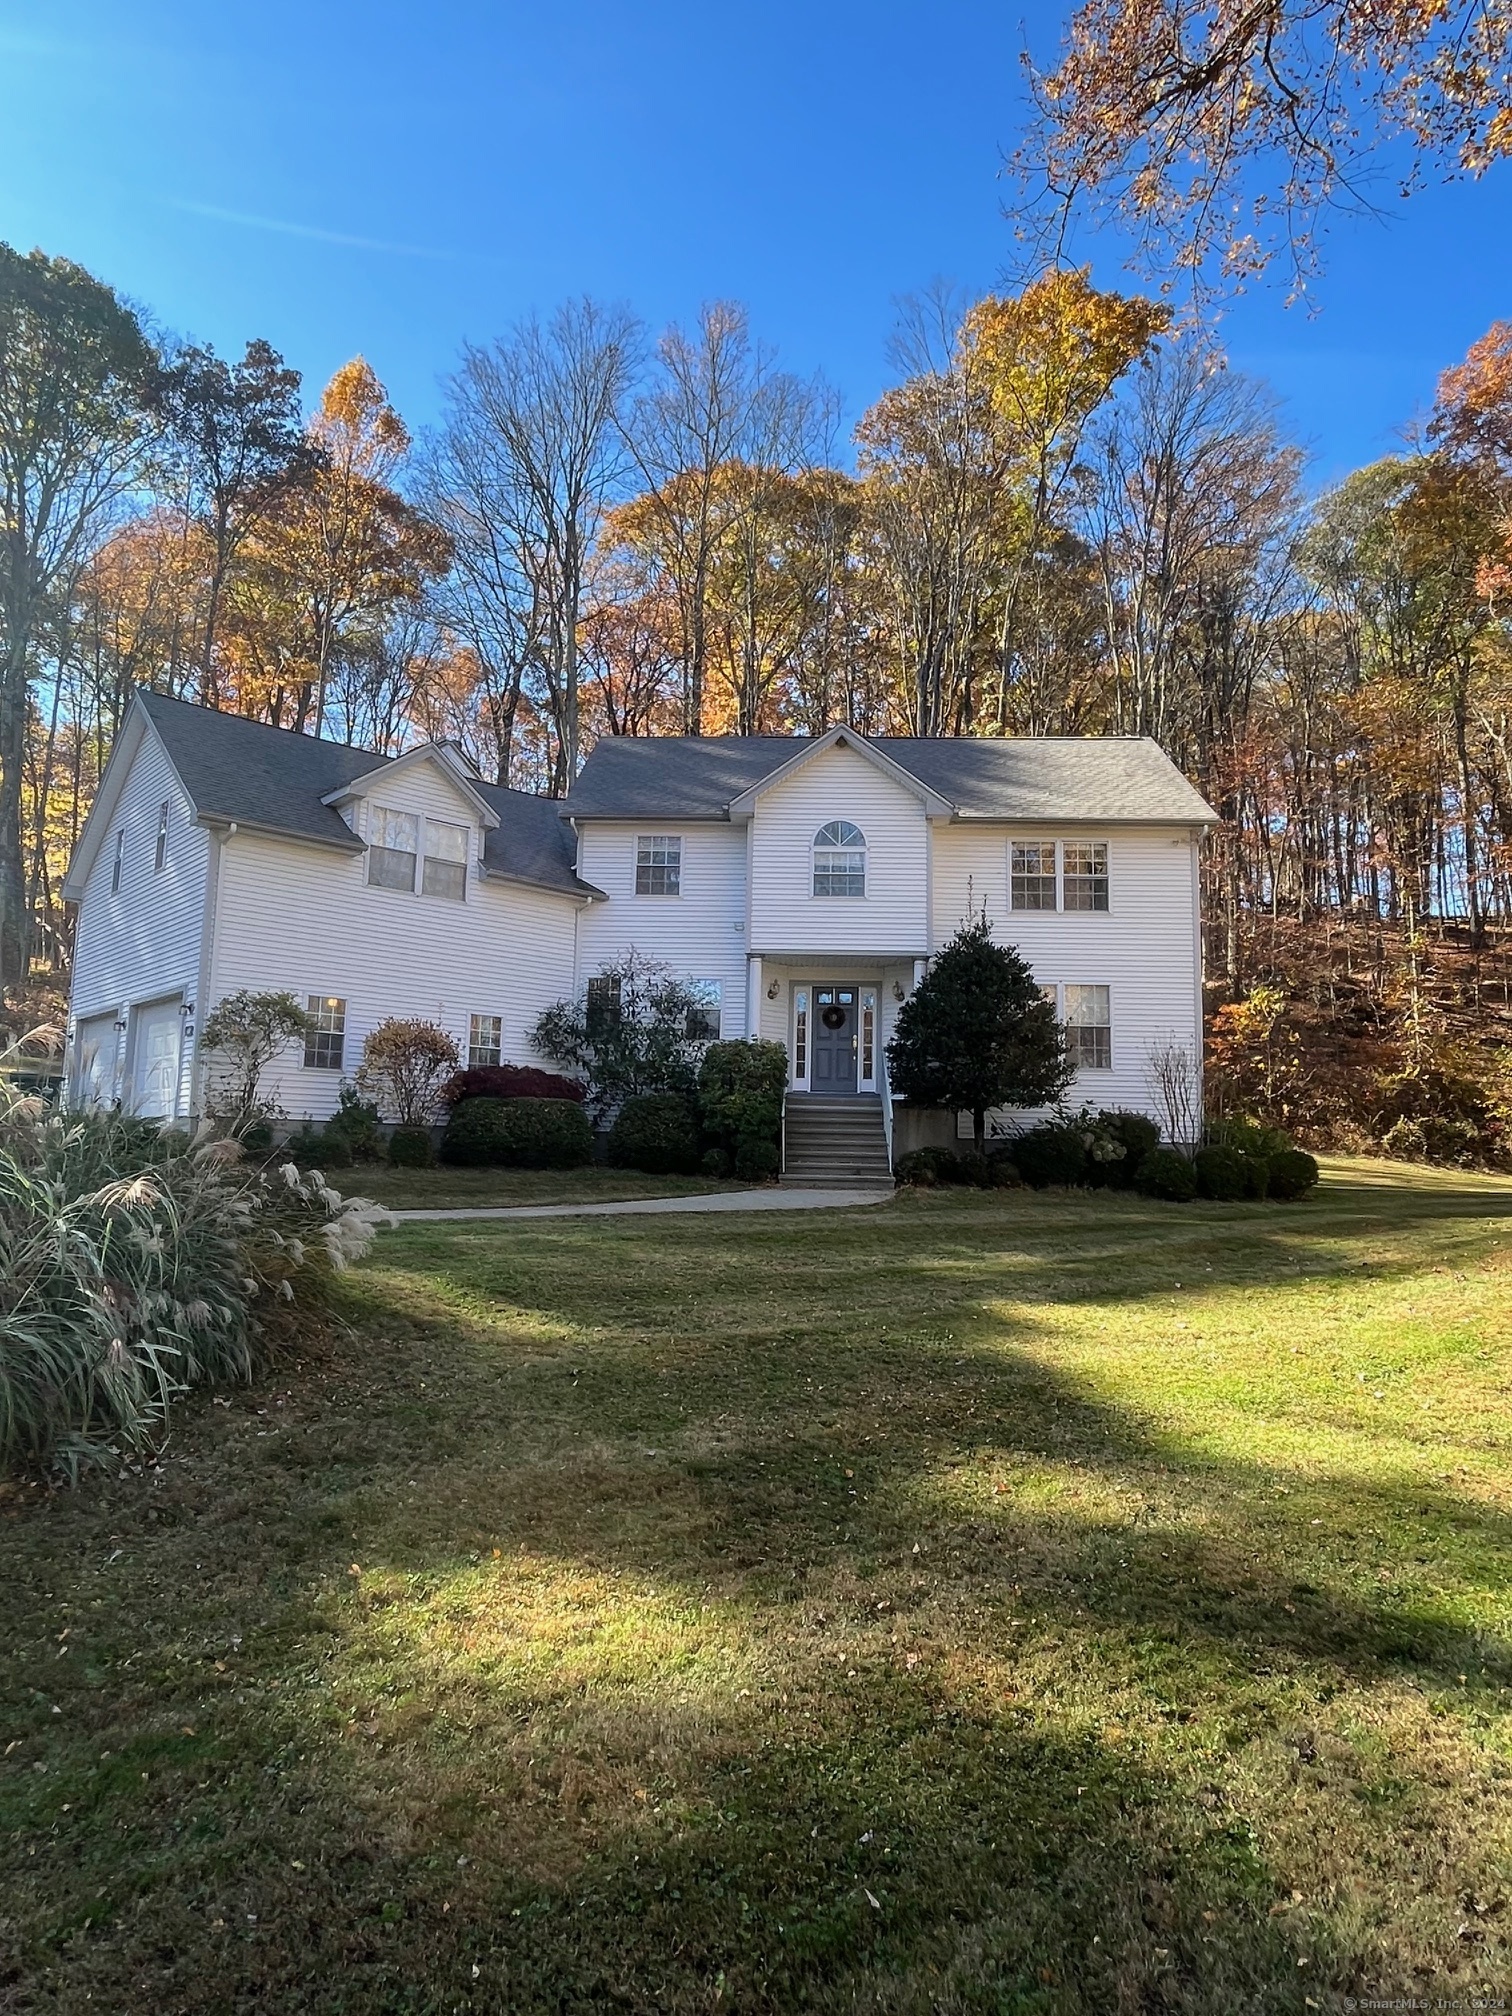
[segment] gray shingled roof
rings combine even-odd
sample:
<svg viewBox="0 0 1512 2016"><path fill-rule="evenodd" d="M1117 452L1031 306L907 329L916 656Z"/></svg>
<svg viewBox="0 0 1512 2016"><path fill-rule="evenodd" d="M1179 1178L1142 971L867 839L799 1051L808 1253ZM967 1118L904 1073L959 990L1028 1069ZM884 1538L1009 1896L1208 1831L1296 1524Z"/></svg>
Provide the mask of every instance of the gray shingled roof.
<svg viewBox="0 0 1512 2016"><path fill-rule="evenodd" d="M1216 816L1155 742L1147 738L878 738L871 745L952 805L961 819L1175 823L1209 822ZM804 746L802 738L613 737L597 743L566 802L566 811L575 818L726 820L731 801L776 771Z"/></svg>
<svg viewBox="0 0 1512 2016"><path fill-rule="evenodd" d="M137 696L161 738L198 816L215 823L230 821L289 836L354 849L361 846L337 811L321 800L357 778L382 769L388 760L355 746L321 740L141 690ZM482 783L475 788L499 817L500 826L484 835L484 868L522 882L579 895L595 893L574 874L574 841L559 802Z"/></svg>

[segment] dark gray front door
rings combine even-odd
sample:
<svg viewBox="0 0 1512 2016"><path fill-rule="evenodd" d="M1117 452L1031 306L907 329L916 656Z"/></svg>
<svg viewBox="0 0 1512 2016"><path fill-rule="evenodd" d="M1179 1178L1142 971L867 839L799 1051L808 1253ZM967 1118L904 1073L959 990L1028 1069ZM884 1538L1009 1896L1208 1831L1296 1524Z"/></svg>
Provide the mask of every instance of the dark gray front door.
<svg viewBox="0 0 1512 2016"><path fill-rule="evenodd" d="M810 1084L812 1094L856 1094L859 1017L859 991L853 984L815 987Z"/></svg>

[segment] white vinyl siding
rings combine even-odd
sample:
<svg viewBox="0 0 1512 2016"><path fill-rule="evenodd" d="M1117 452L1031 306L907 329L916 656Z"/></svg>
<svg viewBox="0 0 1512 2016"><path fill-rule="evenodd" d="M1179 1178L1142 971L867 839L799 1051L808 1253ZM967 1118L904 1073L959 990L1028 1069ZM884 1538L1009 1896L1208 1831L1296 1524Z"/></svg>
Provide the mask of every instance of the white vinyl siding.
<svg viewBox="0 0 1512 2016"><path fill-rule="evenodd" d="M1157 1111L1147 1079L1147 1060L1152 1047L1173 1040L1200 1059L1199 996L1192 838L1188 827L1122 829L1096 839L1113 899L1110 909L1023 910L1009 903L1014 842L1057 843L1062 864L1074 849L1089 844L1086 835L987 824L934 827L934 912L939 940L947 939L970 905L986 908L996 937L1021 951L1041 984L1061 990L1061 1015L1067 987L1107 987L1111 1025L1107 1040L1111 1065L1085 1065L1067 1095L1069 1102ZM1030 1115L1011 1115L1007 1124L1021 1126ZM1076 1037L1090 1049L1102 1039Z"/></svg>
<svg viewBox="0 0 1512 2016"><path fill-rule="evenodd" d="M751 951L765 956L808 950L825 954L851 951L864 956L906 952L922 956L928 948L928 835L923 805L918 796L853 749L835 745L799 766L789 777L756 796L752 830ZM821 829L841 820L864 834L864 895L842 899L814 894L815 838Z"/></svg>
<svg viewBox="0 0 1512 2016"><path fill-rule="evenodd" d="M138 1023L146 1030L151 1009L161 1025L169 1000L183 1027L177 1115L188 1114L193 1051L189 1005L196 1004L207 884L212 850L210 834L196 822L156 733L145 727L127 766L121 794L89 872L79 903L70 1014L76 1032L69 1062L71 1091L78 1091L78 1031L87 1025L90 1091L107 1105L117 1097L131 1105L138 1073L161 1076L161 1055L148 1059L146 1038L138 1044ZM167 841L161 871L154 869L165 804L168 809Z"/></svg>
<svg viewBox="0 0 1512 2016"><path fill-rule="evenodd" d="M390 1016L435 1021L466 1054L479 1002L500 1018L503 1060L538 1065L527 1033L546 1006L573 993L577 902L567 895L484 878L474 881L465 904L420 900L396 903L392 892L367 882L366 856L242 831L224 843L210 997L214 1001L239 987L286 989L300 998L329 995L345 1001L343 1069L349 1077L359 1065L366 1036ZM333 1113L342 1072L304 1068L302 1046L292 1043L266 1076L265 1088L296 1122ZM418 819L459 824L464 801L434 765L415 765L384 787L384 804ZM357 806L353 829L364 837L373 807Z"/></svg>
<svg viewBox="0 0 1512 2016"><path fill-rule="evenodd" d="M746 836L743 828L722 824L686 825L680 833L678 901L647 900L636 896L641 841L648 837L647 822L584 822L580 828L578 873L610 899L585 908L579 926L576 991L582 991L593 974L633 950L667 965L680 980L719 982L724 1009L724 1034L744 1034L746 994L745 884Z"/></svg>

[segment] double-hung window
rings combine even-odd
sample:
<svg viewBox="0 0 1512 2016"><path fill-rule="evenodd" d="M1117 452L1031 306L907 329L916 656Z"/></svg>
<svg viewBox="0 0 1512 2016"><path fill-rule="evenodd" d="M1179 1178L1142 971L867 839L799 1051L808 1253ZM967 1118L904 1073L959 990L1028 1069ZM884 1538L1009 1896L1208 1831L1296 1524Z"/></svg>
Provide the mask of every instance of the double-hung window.
<svg viewBox="0 0 1512 2016"><path fill-rule="evenodd" d="M342 1070L344 1047L345 1000L338 997L322 997L310 995L307 999L307 1025L304 1063L307 1068Z"/></svg>
<svg viewBox="0 0 1512 2016"><path fill-rule="evenodd" d="M1064 988L1064 1025L1068 1055L1078 1070L1107 1070L1112 1069L1110 988L1105 985L1067 983Z"/></svg>
<svg viewBox="0 0 1512 2016"><path fill-rule="evenodd" d="M500 1016L473 1013L469 1019L468 1068L496 1067L502 1062L502 1020Z"/></svg>
<svg viewBox="0 0 1512 2016"><path fill-rule="evenodd" d="M661 835L642 835L637 840L635 893L639 896L676 896L680 894L681 836Z"/></svg>
<svg viewBox="0 0 1512 2016"><path fill-rule="evenodd" d="M425 895L460 901L465 900L470 831L468 826L426 818L425 824L425 852L423 868L422 889Z"/></svg>
<svg viewBox="0 0 1512 2016"><path fill-rule="evenodd" d="M1063 845L1062 902L1067 912L1109 911L1108 847L1105 842L1068 842Z"/></svg>
<svg viewBox="0 0 1512 2016"><path fill-rule="evenodd" d="M586 1026L590 1037L618 1027L621 1014L621 980L618 974L598 975L589 979L586 992Z"/></svg>
<svg viewBox="0 0 1512 2016"><path fill-rule="evenodd" d="M1012 910L1055 911L1057 905L1056 844L1052 841L1012 842L1010 888Z"/></svg>
<svg viewBox="0 0 1512 2016"><path fill-rule="evenodd" d="M413 893L416 882L416 867L419 837L419 820L417 815L375 805L371 812L368 880L371 885Z"/></svg>
<svg viewBox="0 0 1512 2016"><path fill-rule="evenodd" d="M704 979L691 982L689 990L696 998L687 1011L686 1036L690 1042L717 1042L721 1034L721 1010L722 982Z"/></svg>
<svg viewBox="0 0 1512 2016"><path fill-rule="evenodd" d="M160 807L156 838L154 858L154 872L161 872L165 867L167 854L171 801L163 801Z"/></svg>
<svg viewBox="0 0 1512 2016"><path fill-rule="evenodd" d="M816 833L813 845L813 873L812 890L815 897L864 897L866 892L866 845L864 833L851 822L836 820L826 824Z"/></svg>

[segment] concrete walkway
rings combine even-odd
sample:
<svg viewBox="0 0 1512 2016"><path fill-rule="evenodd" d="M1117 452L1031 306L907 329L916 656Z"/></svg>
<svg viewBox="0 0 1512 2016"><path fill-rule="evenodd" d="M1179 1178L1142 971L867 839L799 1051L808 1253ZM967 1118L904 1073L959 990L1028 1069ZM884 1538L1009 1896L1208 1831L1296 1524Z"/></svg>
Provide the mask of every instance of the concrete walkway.
<svg viewBox="0 0 1512 2016"><path fill-rule="evenodd" d="M505 1207L470 1207L396 1210L390 1215L402 1222L534 1219L584 1215L623 1215L781 1211L845 1208L876 1205L890 1200L893 1190L865 1189L762 1189L604 1202L567 1203Z"/></svg>

